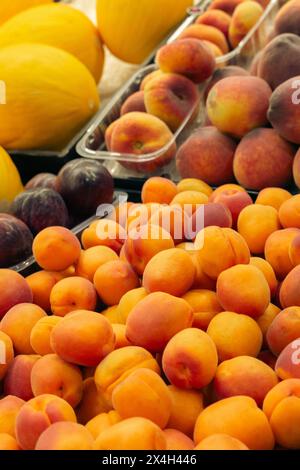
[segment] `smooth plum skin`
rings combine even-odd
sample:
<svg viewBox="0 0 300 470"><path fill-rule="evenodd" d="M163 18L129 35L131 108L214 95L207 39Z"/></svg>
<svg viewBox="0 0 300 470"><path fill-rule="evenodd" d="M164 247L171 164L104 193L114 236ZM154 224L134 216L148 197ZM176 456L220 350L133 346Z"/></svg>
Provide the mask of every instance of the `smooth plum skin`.
<svg viewBox="0 0 300 470"><path fill-rule="evenodd" d="M55 175L51 173L40 173L35 176L29 181L28 182L25 187L26 190L31 189L43 188L47 188L55 190L56 188L56 175Z"/></svg>
<svg viewBox="0 0 300 470"><path fill-rule="evenodd" d="M32 233L26 225L20 220L8 214L0 214L0 268L6 268L11 267L23 261L31 255L32 250L31 250L33 239Z"/></svg>
<svg viewBox="0 0 300 470"><path fill-rule="evenodd" d="M91 160L79 159L75 159L64 166L58 174L56 188L63 198L72 214L84 216L90 216L94 214L100 204L111 203L113 199L114 187L113 179L109 172L100 162Z"/></svg>
<svg viewBox="0 0 300 470"><path fill-rule="evenodd" d="M11 211L13 215L22 220L29 228L34 235L35 235L45 228L51 226L68 226L69 216L66 205L60 194L52 189L42 188L26 190L16 197L12 205Z"/></svg>

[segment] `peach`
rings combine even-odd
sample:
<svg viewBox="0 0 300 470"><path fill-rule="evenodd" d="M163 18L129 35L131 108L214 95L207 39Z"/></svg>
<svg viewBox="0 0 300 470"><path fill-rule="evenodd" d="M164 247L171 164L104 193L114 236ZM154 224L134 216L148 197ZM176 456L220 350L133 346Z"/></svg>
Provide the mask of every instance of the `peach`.
<svg viewBox="0 0 300 470"><path fill-rule="evenodd" d="M215 451L232 450L236 451L245 450L249 450L249 448L238 439L234 438L227 434L212 434L206 438L201 441L193 450Z"/></svg>
<svg viewBox="0 0 300 470"><path fill-rule="evenodd" d="M288 191L282 188L271 187L261 190L259 193L256 200L256 204L271 206L277 210L278 212L283 203L292 198L292 194Z"/></svg>
<svg viewBox="0 0 300 470"><path fill-rule="evenodd" d="M61 320L53 329L51 335L51 345L56 354L66 361L79 365L88 367L97 366L102 359L110 353L114 349L115 339L112 328L109 322L103 315L93 312L83 310L74 312Z"/></svg>
<svg viewBox="0 0 300 470"><path fill-rule="evenodd" d="M162 362L164 372L171 384L184 389L199 389L204 387L212 381L216 371L218 360L217 352L215 344L207 334L201 330L194 328L188 328L176 334L169 342L164 350Z"/></svg>
<svg viewBox="0 0 300 470"><path fill-rule="evenodd" d="M179 39L183 40L188 39L196 39L201 41L205 40L211 42L220 48L223 54L226 54L229 50L228 44L225 35L216 27L204 24L197 23L187 27L179 36Z"/></svg>
<svg viewBox="0 0 300 470"><path fill-rule="evenodd" d="M183 75L196 83L200 83L206 80L212 74L215 67L215 58L210 48L206 45L199 41L199 37L190 35L184 38L181 36L180 40L170 43L160 48L156 56L156 63L161 70L166 73L174 73ZM224 48L226 44L226 40L222 33L215 28L213 28L213 33L220 38L225 40ZM201 29L200 25L190 26L189 28L196 27ZM203 39L208 39L208 35L202 38ZM187 30L184 30L185 35Z"/></svg>
<svg viewBox="0 0 300 470"><path fill-rule="evenodd" d="M50 294L52 289L57 282L64 278L64 275L58 272L41 271L34 273L27 277L26 280L28 284L31 289L33 296L33 303L37 305L47 312L51 312L50 298Z"/></svg>
<svg viewBox="0 0 300 470"><path fill-rule="evenodd" d="M95 450L151 450L166 450L166 439L162 430L153 422L147 419L139 417L134 417L122 421L114 425L102 432L95 442L94 446Z"/></svg>
<svg viewBox="0 0 300 470"><path fill-rule="evenodd" d="M220 132L228 133L238 138L242 137L253 129L267 124L267 111L271 94L271 90L267 83L260 78L251 76L230 76L217 82L209 92L206 103L208 116L213 125L217 127Z"/></svg>
<svg viewBox="0 0 300 470"><path fill-rule="evenodd" d="M250 68L250 75L257 76L258 76L258 74L259 62L263 52L263 49L258 52L257 52L252 60Z"/></svg>
<svg viewBox="0 0 300 470"><path fill-rule="evenodd" d="M231 16L223 11L221 10L215 9L211 9L213 10L208 10L199 16L196 21L196 24L202 24L210 26L212 26L218 29L224 34L227 39L228 35L229 27L231 20Z"/></svg>
<svg viewBox="0 0 300 470"><path fill-rule="evenodd" d="M195 242L195 246L198 251L197 256L202 268L203 272L212 279L216 280L223 271L237 264L248 264L250 259L250 252L246 242L242 236L230 228L222 228L211 226L213 227L207 227L198 233Z"/></svg>
<svg viewBox="0 0 300 470"><path fill-rule="evenodd" d="M197 444L209 436L220 433L224 433L243 442L250 450L272 450L274 446L274 439L271 427L265 414L257 407L256 403L252 398L244 396L236 396L221 400L207 407L199 416L195 426L194 436L194 440ZM243 417L242 423L241 416Z"/></svg>
<svg viewBox="0 0 300 470"><path fill-rule="evenodd" d="M220 57L224 54L223 53L221 49L214 43L210 41L204 40L202 40L203 43L209 47L215 58Z"/></svg>
<svg viewBox="0 0 300 470"><path fill-rule="evenodd" d="M240 192L242 191L231 189L233 190L225 190L213 196L213 202L222 204L230 211L232 218L233 227L236 227L239 215L246 207L251 206L253 202L249 194L245 192Z"/></svg>
<svg viewBox="0 0 300 470"><path fill-rule="evenodd" d="M299 280L300 274L300 266L298 265L287 275L282 284L280 288L280 305L284 308L295 306L300 306Z"/></svg>
<svg viewBox="0 0 300 470"><path fill-rule="evenodd" d="M113 411L108 411L107 413L103 413L99 414L89 421L86 425L86 427L95 439L104 431L114 425L122 421L121 417L119 415L116 411L112 410Z"/></svg>
<svg viewBox="0 0 300 470"><path fill-rule="evenodd" d="M0 400L0 433L10 434L13 437L15 437L15 424L16 418L25 401L15 396L11 395L8 395Z"/></svg>
<svg viewBox="0 0 300 470"><path fill-rule="evenodd" d="M112 220L106 219L101 219L93 222L88 228L83 231L81 239L83 247L86 251L89 248L96 246L106 246L110 248L118 254L123 246L124 240L126 236L126 233L123 227L116 222Z"/></svg>
<svg viewBox="0 0 300 470"><path fill-rule="evenodd" d="M50 343L50 339L51 333L54 327L61 321L61 317L52 315L53 316L42 317L33 327L30 334L30 344L35 353L42 356L53 353L53 351Z"/></svg>
<svg viewBox="0 0 300 470"><path fill-rule="evenodd" d="M257 322L263 334L264 340L264 345L268 346L267 345L267 332L270 326L276 317L280 312L281 311L277 306L270 303L266 310L257 320Z"/></svg>
<svg viewBox="0 0 300 470"><path fill-rule="evenodd" d="M292 306L281 311L275 318L271 324L267 332L267 340L269 348L274 355L278 356L286 346L292 342L300 337L300 307Z"/></svg>
<svg viewBox="0 0 300 470"><path fill-rule="evenodd" d="M137 369L143 368L147 368L155 372L159 373L160 369L157 362L153 357L150 352L140 347L134 346L130 346L113 351L104 359L101 362L98 366L95 372L95 382L98 390L103 393L107 399L111 400L112 393L116 386L124 380L130 374Z"/></svg>
<svg viewBox="0 0 300 470"><path fill-rule="evenodd" d="M79 424L71 422L58 422L53 424L52 424L41 434L36 443L35 450L41 451L46 450L67 451L74 450L78 451L83 450L93 450L93 440L92 436L86 428Z"/></svg>
<svg viewBox="0 0 300 470"><path fill-rule="evenodd" d="M271 294L271 297L275 297L275 296L277 292L279 283L278 282L274 271L271 265L265 259L258 257L251 257L250 261L250 265L254 266L260 270L263 274L268 282Z"/></svg>
<svg viewBox="0 0 300 470"><path fill-rule="evenodd" d="M208 81L205 87L204 92L204 100L205 102L210 91L216 83L225 78L233 76L245 76L249 75L249 72L241 67L232 65L228 65L230 66L216 68L210 79ZM206 12L209 13L207 12L212 13L211 11Z"/></svg>
<svg viewBox="0 0 300 470"><path fill-rule="evenodd" d="M13 343L9 335L1 331L0 332L0 351L1 355L0 368L0 382L7 374L10 366L14 359L14 354Z"/></svg>
<svg viewBox="0 0 300 470"><path fill-rule="evenodd" d="M43 269L51 271L63 271L75 263L79 257L81 248L79 241L75 235L69 230L63 227L48 227L43 230L35 237L32 248L35 257L37 262Z"/></svg>
<svg viewBox="0 0 300 470"><path fill-rule="evenodd" d="M240 395L248 396L254 399L259 407L261 407L265 397L270 390L279 382L275 372L267 365L261 361L255 358L247 356L239 356L221 363L218 367L214 380L214 391L218 400Z"/></svg>
<svg viewBox="0 0 300 470"><path fill-rule="evenodd" d="M174 132L179 128L194 108L197 113L196 107L200 104L200 95L196 84L184 76L174 73L166 73L153 79L146 84L144 91L144 96L145 106L148 113L157 117L167 124L170 129Z"/></svg>
<svg viewBox="0 0 300 470"><path fill-rule="evenodd" d="M280 354L278 358L275 366L275 370L278 377L283 380L294 378L300 379L299 357L300 345L300 340L299 338L289 343L285 348Z"/></svg>
<svg viewBox="0 0 300 470"><path fill-rule="evenodd" d="M32 302L33 298L33 295L28 283L26 281L21 275L14 271L7 269L0 269L0 288L1 292L0 307L0 319L14 306L21 303Z"/></svg>
<svg viewBox="0 0 300 470"><path fill-rule="evenodd" d="M69 313L76 310L94 310L97 302L97 296L96 291L92 283L88 280L75 275L74 277L65 278L58 282L53 288L50 295L50 301L52 313L56 316L63 317Z"/></svg>
<svg viewBox="0 0 300 470"><path fill-rule="evenodd" d="M162 75L164 73L160 70L156 70L146 75L142 81L140 86L140 90L142 91L144 90L146 85L154 78L156 78Z"/></svg>
<svg viewBox="0 0 300 470"><path fill-rule="evenodd" d="M279 210L279 218L281 223L284 228L300 228L299 216L300 200L300 195L298 194L289 199L282 204Z"/></svg>
<svg viewBox="0 0 300 470"><path fill-rule="evenodd" d="M121 299L117 308L119 317L120 323L126 324L127 319L130 313L137 304L142 300L146 298L148 294L146 290L143 287L139 287L141 288L134 289L126 293Z"/></svg>
<svg viewBox="0 0 300 470"><path fill-rule="evenodd" d="M195 191L185 191L177 194L172 200L170 205L180 206L188 214L193 214L198 209L200 205L206 204L208 201L208 197L206 194Z"/></svg>
<svg viewBox="0 0 300 470"><path fill-rule="evenodd" d="M49 394L56 395L62 398L70 404L74 408L78 405L82 398L83 390L83 384L81 371L77 366L67 363L55 354L49 354L37 360L34 365L31 372L31 385L34 396Z"/></svg>
<svg viewBox="0 0 300 470"><path fill-rule="evenodd" d="M176 145L173 141L173 134L164 122L155 116L146 113L136 112L132 112L126 114L120 118L116 126L114 127L111 139L111 151L123 154L132 154L136 156L135 162L130 162L120 161L121 164L127 168L142 172L144 171L149 172L153 171L169 163L174 157L176 150ZM158 157L149 161L142 159L144 155L153 153L159 151L166 146L169 148ZM138 162L141 156L142 161Z"/></svg>
<svg viewBox="0 0 300 470"><path fill-rule="evenodd" d="M126 325L124 324L112 324L112 327L115 335L116 341L115 346L115 350L118 349L129 346L133 345L133 344L126 336Z"/></svg>
<svg viewBox="0 0 300 470"><path fill-rule="evenodd" d="M283 381L278 384L269 392L264 401L263 409L270 422L276 442L281 446L288 449L299 449L300 445L300 430L299 426L300 414L300 406L299 402L300 394L300 379L289 379Z"/></svg>
<svg viewBox="0 0 300 470"><path fill-rule="evenodd" d="M131 229L124 245L124 254L127 260L138 275L142 275L149 261L158 253L165 250L170 249L175 247L174 242L169 232L157 225L148 224L136 229Z"/></svg>
<svg viewBox="0 0 300 470"><path fill-rule="evenodd" d="M144 91L138 91L129 96L124 102L121 108L120 115L122 116L130 112L146 112L146 109L144 99Z"/></svg>
<svg viewBox="0 0 300 470"><path fill-rule="evenodd" d="M126 324L126 336L134 345L143 347L149 351L154 352L162 352L170 339L180 331L192 326L194 316L192 307L184 300L162 292L155 292L150 294L144 299L139 302L130 312Z"/></svg>
<svg viewBox="0 0 300 470"><path fill-rule="evenodd" d="M300 151L298 150L296 154L294 159L293 170L294 181L295 181L297 188L300 188Z"/></svg>
<svg viewBox="0 0 300 470"><path fill-rule="evenodd" d="M247 0L238 5L234 11L231 20L229 28L229 39L230 43L233 48L237 47L240 42L241 42L257 23L263 13L263 8L259 3L255 1Z"/></svg>
<svg viewBox="0 0 300 470"><path fill-rule="evenodd" d="M105 144L108 151L111 151L111 144L112 134L114 130L118 123L119 119L117 119L108 125L108 126L105 130L104 139L105 137Z"/></svg>
<svg viewBox="0 0 300 470"><path fill-rule="evenodd" d="M232 14L237 6L245 0L213 0L208 9L211 10L219 9L226 12L228 15L232 15Z"/></svg>
<svg viewBox="0 0 300 470"><path fill-rule="evenodd" d="M171 414L168 423L168 427L175 429L192 438L194 428L197 418L204 407L203 402L203 395L201 392L194 390L187 390L175 387L174 385L169 385L168 387L171 397Z"/></svg>
<svg viewBox="0 0 300 470"><path fill-rule="evenodd" d="M195 177L200 179L211 185L219 185L233 180L233 159L236 148L236 144L234 140L218 131L215 127L202 127L194 133L182 144L177 153L176 158L176 163L178 171L181 177L186 178Z"/></svg>
<svg viewBox="0 0 300 470"><path fill-rule="evenodd" d="M209 197L213 193L213 189L208 184L201 180L197 178L183 178L177 185L177 190L180 194L180 192L191 191L197 191L205 194Z"/></svg>
<svg viewBox="0 0 300 470"><path fill-rule="evenodd" d="M218 301L217 294L213 291L208 290L204 289L198 289L196 290L192 290L190 291L182 297L191 307L194 313L193 327L206 331L208 327L210 322L214 317L217 314L223 311L222 307Z"/></svg>
<svg viewBox="0 0 300 470"><path fill-rule="evenodd" d="M104 246L95 246L81 252L80 256L76 265L76 275L83 278L87 279L92 282L95 274L98 268L107 262L111 261L115 261L119 259L117 255L111 248Z"/></svg>
<svg viewBox="0 0 300 470"><path fill-rule="evenodd" d="M83 392L81 401L76 411L77 418L79 423L84 425L101 413L105 413L110 411L111 407L101 392L98 391L93 377L87 377L83 382Z"/></svg>
<svg viewBox="0 0 300 470"><path fill-rule="evenodd" d="M166 178L160 177L152 177L147 180L144 184L142 188L141 198L143 203L150 203L169 204L176 195L178 193L178 189L175 183L170 180Z"/></svg>
<svg viewBox="0 0 300 470"><path fill-rule="evenodd" d="M146 266L143 276L143 287L150 293L161 291L176 296L182 296L192 287L195 277L195 267L190 255L183 250L175 248L160 252L153 257Z"/></svg>
<svg viewBox="0 0 300 470"><path fill-rule="evenodd" d="M4 381L4 391L5 395L12 395L17 397L25 401L27 401L34 397L31 382L31 375L33 367L38 360L40 359L40 355L18 355L10 364L9 368Z"/></svg>
<svg viewBox="0 0 300 470"><path fill-rule="evenodd" d="M8 434L4 433L0 433L0 449L1 451L6 450L15 451L20 449L16 440L16 439Z"/></svg>
<svg viewBox="0 0 300 470"><path fill-rule="evenodd" d="M118 307L120 306L117 305L109 307L101 312L101 313L112 325L116 323L120 323L125 324L125 320L124 322L120 317L118 309Z"/></svg>
<svg viewBox="0 0 300 470"><path fill-rule="evenodd" d="M38 306L28 303L21 303L11 308L2 319L0 325L0 330L8 335L11 339L13 343L14 349L17 354L33 354L34 352L33 348L31 347L30 340L31 331L40 318L46 317L46 313Z"/></svg>
<svg viewBox="0 0 300 470"><path fill-rule="evenodd" d="M300 33L299 21L300 17L300 7L299 0L292 0L287 4L283 5L280 10L277 14L275 20L275 30L277 34L288 33L293 33L299 35Z"/></svg>
<svg viewBox="0 0 300 470"><path fill-rule="evenodd" d="M76 416L74 411L70 405L64 400L56 396L47 394L48 395L41 395L30 400L22 406L17 416L15 429L17 441L20 447L24 450L34 450L36 444L41 434L53 423L63 421L76 422Z"/></svg>
<svg viewBox="0 0 300 470"><path fill-rule="evenodd" d="M166 450L193 450L194 448L194 442L187 436L181 432L177 430L173 429L164 429L164 434L166 438L167 443Z"/></svg>
<svg viewBox="0 0 300 470"><path fill-rule="evenodd" d="M249 356L256 357L261 349L263 338L260 328L254 320L248 316L231 312L222 312L214 317L210 323L207 332L207 334L211 337L217 348L219 359L220 362L240 356Z"/></svg>
<svg viewBox="0 0 300 470"><path fill-rule="evenodd" d="M119 260L108 262L99 267L96 272L94 278L94 284L100 298L106 305L110 306L117 305L123 296L124 295L131 290L136 288L140 285L138 277L129 263Z"/></svg>
<svg viewBox="0 0 300 470"><path fill-rule="evenodd" d="M286 229L277 231L270 235L266 242L265 247L265 259L270 263L274 270L276 275L280 280L284 279L294 266L290 258L289 252L291 244L294 239L300 235L300 230L296 228L290 228Z"/></svg>

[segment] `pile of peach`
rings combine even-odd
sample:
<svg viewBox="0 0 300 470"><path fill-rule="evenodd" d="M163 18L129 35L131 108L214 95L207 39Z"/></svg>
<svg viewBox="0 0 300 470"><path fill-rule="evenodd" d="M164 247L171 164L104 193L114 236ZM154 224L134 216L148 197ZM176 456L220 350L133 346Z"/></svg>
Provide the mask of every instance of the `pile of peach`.
<svg viewBox="0 0 300 470"><path fill-rule="evenodd" d="M110 219L95 221L83 232L81 242L68 229L60 227L47 228L37 235L33 244L33 251L41 270L25 278L11 270L0 270L0 377L3 393L0 403L0 449L47 450L83 449L106 450L199 450L296 449L300 446L300 197L278 188L269 188L260 192L255 203L241 186L226 185L214 191L205 183L196 179L184 179L177 185L165 178L149 178L143 187L141 204L121 204Z"/></svg>

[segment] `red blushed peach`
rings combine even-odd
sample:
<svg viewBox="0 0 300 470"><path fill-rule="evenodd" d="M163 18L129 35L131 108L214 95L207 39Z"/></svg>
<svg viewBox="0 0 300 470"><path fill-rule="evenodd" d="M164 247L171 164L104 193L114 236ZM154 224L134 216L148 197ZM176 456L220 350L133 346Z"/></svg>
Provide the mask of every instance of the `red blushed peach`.
<svg viewBox="0 0 300 470"><path fill-rule="evenodd" d="M250 260L250 265L254 266L260 270L262 272L266 279L269 285L272 299L276 295L278 288L279 283L278 282L274 271L271 265L265 259L258 257L252 257Z"/></svg>
<svg viewBox="0 0 300 470"><path fill-rule="evenodd" d="M144 99L144 91L138 91L127 98L123 104L121 108L121 113L120 111L121 116L130 112L146 112L146 109Z"/></svg>
<svg viewBox="0 0 300 470"><path fill-rule="evenodd" d="M205 40L211 42L220 48L223 54L226 54L229 50L228 44L224 35L220 30L213 26L202 24L197 23L187 27L179 36L179 39L183 40L193 38L191 39L196 39L201 41Z"/></svg>
<svg viewBox="0 0 300 470"><path fill-rule="evenodd" d="M221 10L215 9L211 10L208 10L198 17L196 21L196 24L202 24L210 26L213 26L221 31L225 36L226 37L228 37L229 26L231 21L231 19L230 15Z"/></svg>
<svg viewBox="0 0 300 470"><path fill-rule="evenodd" d="M199 38L187 37L189 38L182 38L179 40L168 44L160 48L156 56L156 63L161 70L166 73L174 73L186 76L186 77L196 83L200 83L206 80L212 74L215 67L215 58L209 47L199 40ZM222 37L222 33L217 30L217 31Z"/></svg>
<svg viewBox="0 0 300 470"><path fill-rule="evenodd" d="M171 130L175 132L194 108L196 113L196 107L199 103L200 99L200 95L197 86L189 79L181 75L173 73L166 73L150 81L145 87L144 94L145 98L145 106L148 113L155 116L165 122Z"/></svg>
<svg viewBox="0 0 300 470"><path fill-rule="evenodd" d="M208 9L211 10L219 9L226 12L228 15L232 15L235 9L238 5L244 1L245 0L212 0L214 1L210 4Z"/></svg>
<svg viewBox="0 0 300 470"><path fill-rule="evenodd" d="M214 316L223 311L223 309L218 300L217 294L213 291L202 289L197 290L192 290L183 296L183 299L192 307L194 315L193 327L201 329L206 331L208 327L210 322Z"/></svg>
<svg viewBox="0 0 300 470"><path fill-rule="evenodd" d="M7 374L10 366L14 359L14 354L13 343L10 337L5 333L1 331L0 332L0 336L1 356L2 360L0 366L0 382Z"/></svg>
<svg viewBox="0 0 300 470"><path fill-rule="evenodd" d="M53 288L50 295L50 301L52 313L57 316L63 317L69 313L76 310L95 310L97 299L96 291L92 283L88 280L77 276L75 276L60 280Z"/></svg>
<svg viewBox="0 0 300 470"><path fill-rule="evenodd" d="M113 132L118 123L119 119L118 119L114 121L106 128L105 133L105 144L108 151L111 151L111 141Z"/></svg>
<svg viewBox="0 0 300 470"><path fill-rule="evenodd" d="M267 334L267 339L268 345L273 354L278 356L285 347L293 341L300 338L300 307L290 307L281 311L275 318L269 327Z"/></svg>
<svg viewBox="0 0 300 470"><path fill-rule="evenodd" d="M288 191L284 189L280 188L272 187L262 189L259 193L256 200L256 204L271 206L277 210L278 212L283 203L292 198L292 194Z"/></svg>
<svg viewBox="0 0 300 470"><path fill-rule="evenodd" d="M209 47L213 54L215 58L220 57L224 54L223 53L221 49L214 43L210 41L204 40L202 42Z"/></svg>
<svg viewBox="0 0 300 470"><path fill-rule="evenodd" d="M173 198L177 195L178 191L176 184L172 181L166 178L160 177L154 177L147 179L143 186L141 196L142 201L144 204L149 203L170 204Z"/></svg>
<svg viewBox="0 0 300 470"><path fill-rule="evenodd" d="M229 40L232 47L233 48L237 47L239 43L240 43L256 24L263 13L263 8L257 1L249 1L243 2L239 5L235 9L231 19L229 30Z"/></svg>
<svg viewBox="0 0 300 470"><path fill-rule="evenodd" d="M239 440L230 436L227 434L213 434L208 437L202 440L193 450L215 451L233 450L235 451L246 450L250 449Z"/></svg>
<svg viewBox="0 0 300 470"><path fill-rule="evenodd" d="M99 391L98 391L93 377L89 377L84 380L83 385L83 392L82 399L76 411L77 418L79 423L85 425L95 417L100 414L109 412L112 408L105 398L103 394Z"/></svg>
<svg viewBox="0 0 300 470"><path fill-rule="evenodd" d="M239 191L234 189L232 190L228 190L220 193L213 197L213 202L222 204L229 209L232 216L233 227L236 227L237 221L239 216L241 212L244 208L253 204L252 199L248 193Z"/></svg>
<svg viewBox="0 0 300 470"><path fill-rule="evenodd" d="M45 450L68 451L93 450L93 437L85 427L77 423L63 422L59 422L51 425L41 434L34 449L40 451Z"/></svg>
<svg viewBox="0 0 300 470"><path fill-rule="evenodd" d="M3 451L3 450L10 451L8 450L13 451L20 450L20 448L18 445L17 441L13 437L8 434L4 433L0 433L0 450Z"/></svg>
<svg viewBox="0 0 300 470"><path fill-rule="evenodd" d="M249 75L249 72L241 67L231 65L233 66L228 66L220 68L216 68L210 79L209 79L204 91L204 100L206 101L209 93L213 86L218 82L223 79L227 77L234 76L245 76Z"/></svg>
<svg viewBox="0 0 300 470"><path fill-rule="evenodd" d="M53 423L61 421L76 422L76 416L74 411L70 405L65 400L53 395L41 395L30 400L21 407L16 419L16 428L15 426L17 442L23 450L34 450L37 441L42 433Z"/></svg>
<svg viewBox="0 0 300 470"><path fill-rule="evenodd" d="M24 278L19 274L14 271L7 269L0 269L0 288L1 292L0 309L0 319L15 305L26 302L32 302L33 298L32 292L28 284Z"/></svg>
<svg viewBox="0 0 300 470"><path fill-rule="evenodd" d="M113 130L111 138L111 151L123 154L131 154L136 155L136 162L120 162L124 167L138 171L144 171L151 172L169 163L174 157L176 150L176 145L173 141L173 134L164 122L156 117L146 113L136 112L128 113L121 117ZM139 162L139 158L142 158L144 155L159 151L166 146L169 148L154 160Z"/></svg>
<svg viewBox="0 0 300 470"><path fill-rule="evenodd" d="M232 217L230 212L228 208L222 204L214 203L207 203L198 209L192 216L190 223L189 229L191 232L187 238L193 240L196 236L199 231L206 227L212 226L216 226L226 228L232 228Z"/></svg>
<svg viewBox="0 0 300 470"><path fill-rule="evenodd" d="M36 353L42 356L53 353L53 351L51 347L50 340L51 333L54 327L61 321L61 317L56 316L52 315L52 316L43 317L36 323L31 331L30 338L30 342L31 346Z"/></svg>
<svg viewBox="0 0 300 470"><path fill-rule="evenodd" d="M280 288L280 302L282 307L285 308L295 306L300 306L299 277L300 279L300 266L298 265L287 275L282 284Z"/></svg>
<svg viewBox="0 0 300 470"><path fill-rule="evenodd" d="M12 395L8 395L0 400L0 433L10 434L13 437L15 437L15 421L20 409L21 409L25 402L21 399Z"/></svg>
<svg viewBox="0 0 300 470"><path fill-rule="evenodd" d="M240 356L227 361L222 362L218 367L214 380L214 391L218 399L221 399L241 395L248 396L254 399L259 407L261 407L264 399L268 392L278 383L278 379L275 373L271 368L261 361L255 358L247 356Z"/></svg>
<svg viewBox="0 0 300 470"><path fill-rule="evenodd" d="M206 333L198 329L192 328L188 328L178 333L171 339L164 350L162 362L164 372L171 384L184 389L199 389L204 387L212 381L216 371L218 361L218 357L216 347L214 343Z"/></svg>
<svg viewBox="0 0 300 470"><path fill-rule="evenodd" d="M133 309L128 316L126 324L126 336L134 345L143 347L148 350L154 352L162 352L170 339L178 332L192 326L193 320L193 311L190 305L186 301L162 292L157 292L148 295L145 299L140 301Z"/></svg>
<svg viewBox="0 0 300 470"><path fill-rule="evenodd" d="M299 366L300 362L300 337L295 340L288 345L286 347L280 354L278 358L275 366L275 370L278 377L282 380L290 379L294 378L296 379L300 379L300 370Z"/></svg>
<svg viewBox="0 0 300 470"><path fill-rule="evenodd" d="M194 442L187 436L181 432L177 430L173 429L165 429L164 432L167 442L166 450L193 450L194 448Z"/></svg>
<svg viewBox="0 0 300 470"><path fill-rule="evenodd" d="M156 70L145 76L145 77L142 81L140 86L140 90L142 91L144 90L146 85L154 78L156 78L162 75L164 73L160 70Z"/></svg>
<svg viewBox="0 0 300 470"><path fill-rule="evenodd" d="M4 391L5 395L13 395L23 400L27 401L34 397L31 384L31 375L33 367L38 360L42 357L38 355L18 355L11 363L5 378L4 383Z"/></svg>
<svg viewBox="0 0 300 470"><path fill-rule="evenodd" d="M265 247L265 259L270 263L274 270L279 280L284 279L294 266L290 258L290 249L293 239L300 235L300 230L296 228L286 229L277 231L270 235L266 242Z"/></svg>
<svg viewBox="0 0 300 470"><path fill-rule="evenodd" d="M221 132L227 133L239 138L242 137L253 129L267 124L267 111L271 94L271 90L267 83L263 80L259 78L250 76L232 76L223 79L216 83L210 91L207 100L207 110L208 116L213 125L217 127Z"/></svg>

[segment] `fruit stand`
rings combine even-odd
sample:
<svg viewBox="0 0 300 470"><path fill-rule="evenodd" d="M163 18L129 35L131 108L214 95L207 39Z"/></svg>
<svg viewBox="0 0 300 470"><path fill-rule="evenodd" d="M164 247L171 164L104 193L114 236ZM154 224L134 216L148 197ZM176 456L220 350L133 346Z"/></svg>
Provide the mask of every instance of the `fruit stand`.
<svg viewBox="0 0 300 470"><path fill-rule="evenodd" d="M22 451L94 451L103 464L124 464L132 468L141 463L195 465L203 460L201 451L251 451L300 450L300 0L108 0L1 0L0 5L0 450L19 451L6 454L8 460ZM124 462L116 451L130 451Z"/></svg>

